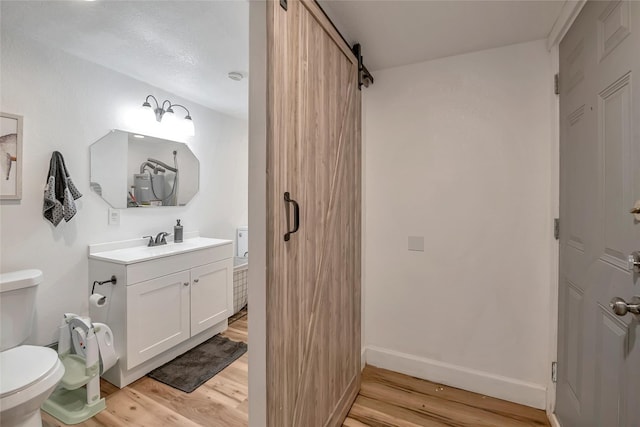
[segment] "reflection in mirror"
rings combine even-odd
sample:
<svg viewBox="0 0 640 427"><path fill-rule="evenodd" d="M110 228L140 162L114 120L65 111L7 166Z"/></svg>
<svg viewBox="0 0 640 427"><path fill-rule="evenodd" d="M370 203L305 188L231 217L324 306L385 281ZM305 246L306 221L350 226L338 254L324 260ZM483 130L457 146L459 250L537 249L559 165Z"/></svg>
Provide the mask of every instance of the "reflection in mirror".
<svg viewBox="0 0 640 427"><path fill-rule="evenodd" d="M91 188L114 208L139 207L184 206L195 196L199 188L199 161L186 144L117 130L113 130L90 147L91 167Z"/></svg>

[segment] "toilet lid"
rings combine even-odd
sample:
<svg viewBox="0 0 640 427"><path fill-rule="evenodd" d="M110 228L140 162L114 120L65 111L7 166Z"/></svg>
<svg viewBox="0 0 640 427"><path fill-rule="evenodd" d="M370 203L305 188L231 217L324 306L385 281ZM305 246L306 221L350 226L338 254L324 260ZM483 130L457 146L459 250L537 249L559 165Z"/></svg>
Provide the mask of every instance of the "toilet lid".
<svg viewBox="0 0 640 427"><path fill-rule="evenodd" d="M56 366L58 356L56 352L50 348L37 346L24 345L9 349L0 353L0 397L15 393L29 386L43 377Z"/></svg>

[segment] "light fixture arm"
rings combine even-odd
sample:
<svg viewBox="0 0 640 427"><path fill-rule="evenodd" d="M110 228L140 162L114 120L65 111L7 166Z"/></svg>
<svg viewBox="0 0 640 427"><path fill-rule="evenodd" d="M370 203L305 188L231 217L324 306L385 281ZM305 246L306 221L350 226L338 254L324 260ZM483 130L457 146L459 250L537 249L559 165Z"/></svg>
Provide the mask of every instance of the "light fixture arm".
<svg viewBox="0 0 640 427"><path fill-rule="evenodd" d="M171 110L171 102L168 100L164 100L161 107L164 112L167 112ZM166 108L165 105L168 105Z"/></svg>
<svg viewBox="0 0 640 427"><path fill-rule="evenodd" d="M180 107L184 109L187 113L186 119L191 120L190 112L189 111L185 106L178 104L171 104L169 108L176 107Z"/></svg>
<svg viewBox="0 0 640 427"><path fill-rule="evenodd" d="M162 108L160 105L157 99L152 95L148 95L146 98L144 104L143 102L143 107L147 107L152 109L155 114L157 122L161 122L163 116L165 112L164 107L165 103L169 101L165 100L162 104ZM149 102L150 98L154 100L155 104L155 109Z"/></svg>
<svg viewBox="0 0 640 427"><path fill-rule="evenodd" d="M159 103L157 99L152 95L148 95L145 100L145 104L148 104L150 98L153 99L156 105L156 108L159 108Z"/></svg>
<svg viewBox="0 0 640 427"><path fill-rule="evenodd" d="M179 104L173 104L167 98L160 104L157 98L152 95L148 95L145 99L145 101L142 105L143 109L149 109L153 111L157 122L161 122L166 113L169 113L173 117L174 112L172 107L179 107L185 110L187 114L184 118L184 122L186 126L186 133L190 136L194 136L194 127L192 118L191 118L189 110L183 105ZM151 98L155 103L155 109L150 102Z"/></svg>

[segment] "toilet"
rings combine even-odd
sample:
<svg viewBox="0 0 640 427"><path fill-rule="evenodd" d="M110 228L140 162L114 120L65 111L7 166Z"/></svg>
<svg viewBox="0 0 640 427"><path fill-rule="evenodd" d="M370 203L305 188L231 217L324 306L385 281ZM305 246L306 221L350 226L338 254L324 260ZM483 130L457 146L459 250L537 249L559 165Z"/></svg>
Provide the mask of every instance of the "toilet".
<svg viewBox="0 0 640 427"><path fill-rule="evenodd" d="M236 238L237 242L236 249L236 256L239 258L248 258L249 249L248 246L248 239L249 237L248 226L242 226L237 228L236 233Z"/></svg>
<svg viewBox="0 0 640 427"><path fill-rule="evenodd" d="M42 427L40 406L49 397L63 377L65 370L56 353L52 348L29 345L21 345L30 335L35 305L36 288L42 281L43 276L41 271L33 269L0 274L0 318L1 322L0 341L0 418L2 427Z"/></svg>
<svg viewBox="0 0 640 427"><path fill-rule="evenodd" d="M233 298L234 304L233 315L237 313L243 308L247 306L248 300L248 238L248 226L242 226L237 228L236 237L236 257L234 257L233 290Z"/></svg>

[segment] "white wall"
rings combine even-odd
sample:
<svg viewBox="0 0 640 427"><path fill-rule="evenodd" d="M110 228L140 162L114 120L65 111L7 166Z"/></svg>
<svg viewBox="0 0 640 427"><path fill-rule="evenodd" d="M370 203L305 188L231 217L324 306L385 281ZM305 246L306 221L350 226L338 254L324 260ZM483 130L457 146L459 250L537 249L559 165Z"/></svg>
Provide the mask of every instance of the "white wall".
<svg viewBox="0 0 640 427"><path fill-rule="evenodd" d="M544 409L548 367L552 223L551 212L552 88L551 57L541 40L375 72L375 84L364 91L365 179L365 228L364 251L366 356L368 363ZM424 252L407 251L407 236L424 236Z"/></svg>
<svg viewBox="0 0 640 427"><path fill-rule="evenodd" d="M36 322L30 343L47 344L57 340L57 326L64 312L87 313L88 279L87 244L134 238L163 231L171 231L176 218L181 218L186 231L198 230L205 236L234 239L236 226L247 224L248 161L247 122L226 116L131 78L61 52L2 33L0 110L24 116L24 144L23 199L16 203L3 201L1 207L0 270L4 272L27 268L40 268L44 273L44 282L38 289ZM130 120L130 112L138 107L149 93L162 100L166 98L188 106L196 126L196 136L186 141L200 161L200 191L188 206L156 209L135 209L121 210L121 225L107 225L108 205L89 188L89 146L114 128L140 132ZM53 150L59 150L64 156L73 180L84 196L77 201L78 213L69 223L62 223L56 228L42 218L42 196L50 157Z"/></svg>

